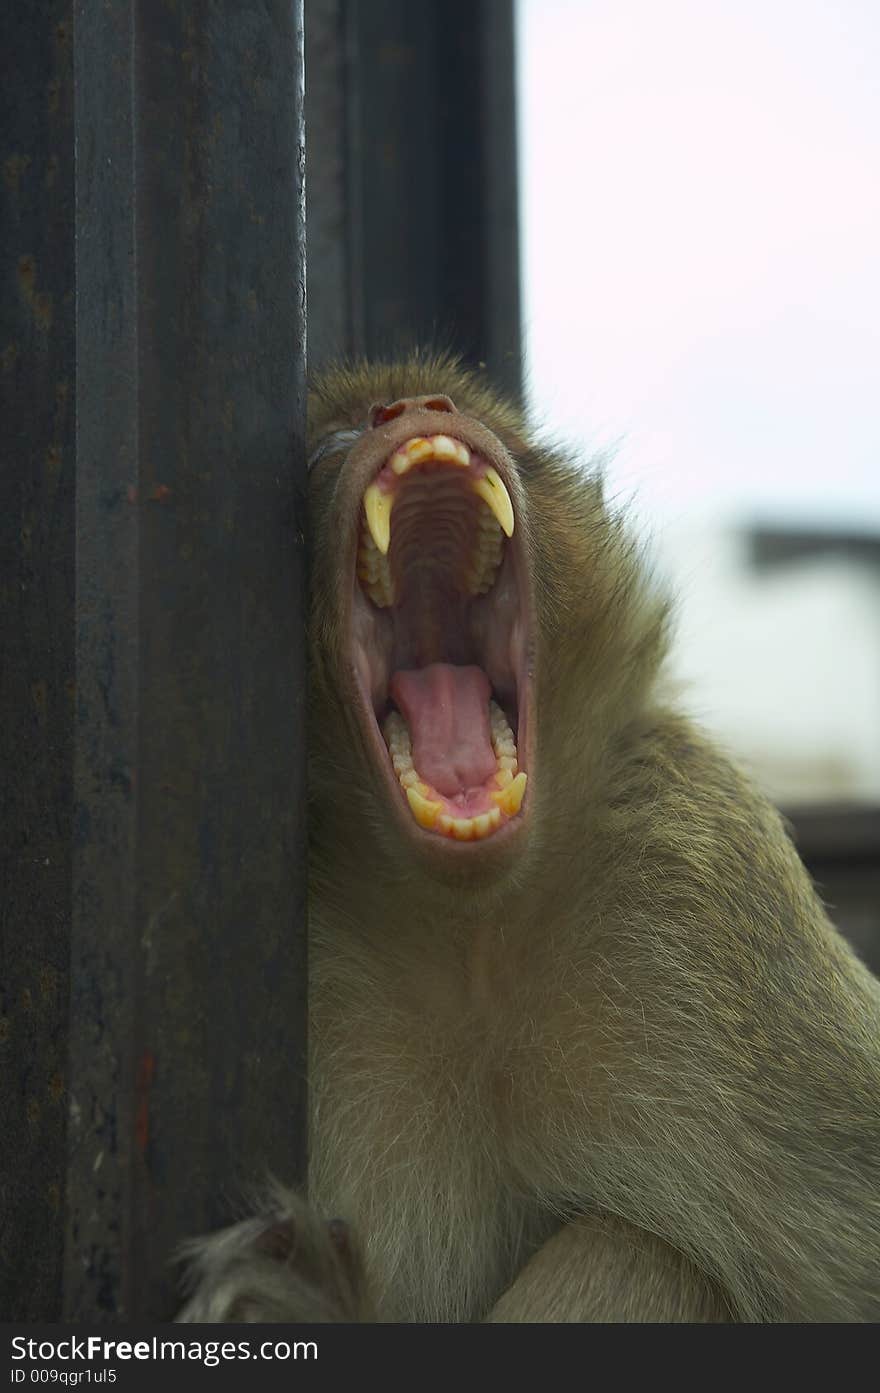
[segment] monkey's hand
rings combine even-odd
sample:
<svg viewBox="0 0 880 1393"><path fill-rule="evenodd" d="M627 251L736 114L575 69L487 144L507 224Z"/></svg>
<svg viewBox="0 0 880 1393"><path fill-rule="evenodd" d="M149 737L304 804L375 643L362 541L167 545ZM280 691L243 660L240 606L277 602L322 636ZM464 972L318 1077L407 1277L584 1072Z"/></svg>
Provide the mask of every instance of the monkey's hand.
<svg viewBox="0 0 880 1393"><path fill-rule="evenodd" d="M187 1245L182 1256L188 1263L189 1298L176 1320L187 1323L294 1323L361 1322L373 1319L361 1258L348 1227L341 1220L322 1221L299 1196L279 1189L273 1194L271 1206L261 1215Z"/></svg>

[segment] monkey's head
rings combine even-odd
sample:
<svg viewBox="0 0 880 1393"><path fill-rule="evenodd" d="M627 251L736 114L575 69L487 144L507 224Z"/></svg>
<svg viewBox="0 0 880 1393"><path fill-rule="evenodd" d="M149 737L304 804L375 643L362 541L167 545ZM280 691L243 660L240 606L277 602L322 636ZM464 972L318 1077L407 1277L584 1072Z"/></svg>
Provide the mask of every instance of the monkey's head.
<svg viewBox="0 0 880 1393"><path fill-rule="evenodd" d="M311 777L316 819L338 839L429 862L441 878L500 874L525 861L537 826L544 840L559 834L571 809L572 779L587 778L642 698L662 647L662 608L647 593L635 553L604 507L599 480L572 462L533 445L518 410L498 400L475 376L447 356L416 355L403 362L334 368L316 379L309 402L310 494L313 552L311 634L313 714Z"/></svg>

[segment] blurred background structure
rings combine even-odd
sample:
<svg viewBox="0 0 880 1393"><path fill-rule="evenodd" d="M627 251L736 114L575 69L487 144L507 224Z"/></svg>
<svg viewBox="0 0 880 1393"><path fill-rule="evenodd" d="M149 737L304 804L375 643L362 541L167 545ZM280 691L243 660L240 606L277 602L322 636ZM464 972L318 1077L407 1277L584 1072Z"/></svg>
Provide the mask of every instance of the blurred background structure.
<svg viewBox="0 0 880 1393"><path fill-rule="evenodd" d="M734 6L690 0L517 0L517 20L524 365L528 405L549 434L614 452L607 468L610 494L635 511L661 572L680 597L673 669L694 715L719 735L790 818L797 840L838 922L877 970L880 966L880 264L880 11L861 0L827 6L748 0Z"/></svg>

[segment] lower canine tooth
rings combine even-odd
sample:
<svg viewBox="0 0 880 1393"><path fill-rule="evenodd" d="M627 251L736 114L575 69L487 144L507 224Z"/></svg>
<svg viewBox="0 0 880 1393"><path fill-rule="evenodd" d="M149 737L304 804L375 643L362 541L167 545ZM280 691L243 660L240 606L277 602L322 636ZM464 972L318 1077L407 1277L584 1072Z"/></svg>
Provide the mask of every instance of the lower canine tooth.
<svg viewBox="0 0 880 1393"><path fill-rule="evenodd" d="M519 810L522 803L527 781L527 775L521 771L503 791L491 795L493 800L508 817L514 816Z"/></svg>

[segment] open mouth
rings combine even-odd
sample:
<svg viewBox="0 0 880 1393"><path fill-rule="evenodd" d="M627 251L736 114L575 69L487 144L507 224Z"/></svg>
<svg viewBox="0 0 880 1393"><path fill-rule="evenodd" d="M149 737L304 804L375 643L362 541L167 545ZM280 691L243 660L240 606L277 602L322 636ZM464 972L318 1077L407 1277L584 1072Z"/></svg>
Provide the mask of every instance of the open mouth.
<svg viewBox="0 0 880 1393"><path fill-rule="evenodd" d="M400 441L369 480L363 494L358 534L352 624L356 668L362 694L375 719L374 743L402 806L419 829L433 836L467 843L491 838L523 815L528 776L526 766L527 624L526 563L505 471L506 451L482 428L459 416L457 434L413 435Z"/></svg>

